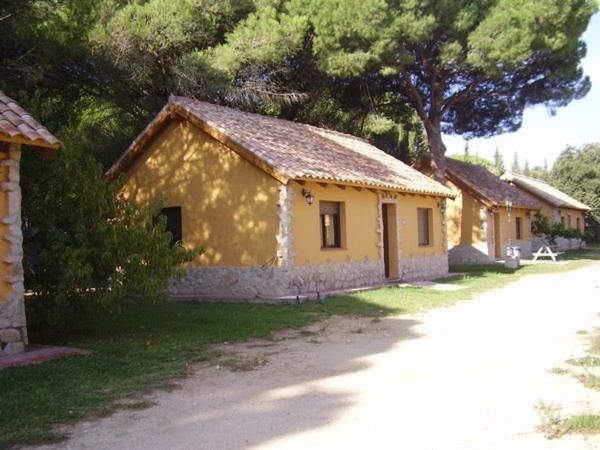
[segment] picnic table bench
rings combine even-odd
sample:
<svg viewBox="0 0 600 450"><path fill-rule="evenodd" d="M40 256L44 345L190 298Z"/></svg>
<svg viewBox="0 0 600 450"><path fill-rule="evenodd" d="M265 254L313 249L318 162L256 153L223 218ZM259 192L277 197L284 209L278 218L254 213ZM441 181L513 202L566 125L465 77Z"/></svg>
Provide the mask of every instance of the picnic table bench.
<svg viewBox="0 0 600 450"><path fill-rule="evenodd" d="M537 259L543 257L547 257L551 258L553 262L556 262L556 257L563 254L564 252L558 252L558 245L543 244L534 254L533 261L537 261Z"/></svg>

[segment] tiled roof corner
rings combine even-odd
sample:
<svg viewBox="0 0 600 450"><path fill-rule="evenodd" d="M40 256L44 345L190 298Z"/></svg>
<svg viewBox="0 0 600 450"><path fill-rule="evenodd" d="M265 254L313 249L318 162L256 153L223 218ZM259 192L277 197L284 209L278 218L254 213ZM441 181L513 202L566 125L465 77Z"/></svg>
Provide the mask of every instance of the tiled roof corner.
<svg viewBox="0 0 600 450"><path fill-rule="evenodd" d="M466 188L479 198L493 206L504 206L508 200L513 206L532 209L540 209L542 205L538 200L504 181L484 167L451 158L446 158L446 178L458 185L461 189ZM419 160L412 166L423 172L429 173L431 165L431 159L429 155L425 154L419 158Z"/></svg>
<svg viewBox="0 0 600 450"><path fill-rule="evenodd" d="M590 207L563 192L546 182L542 180L527 176L510 172L506 172L501 178L506 181L511 183L550 204L555 207L560 207L577 209L587 211L591 209Z"/></svg>
<svg viewBox="0 0 600 450"><path fill-rule="evenodd" d="M487 199L498 206L505 205L507 201L517 206L534 209L539 209L542 205L538 200L508 183L482 166L465 162L451 158L446 158L447 172L452 176L457 178L469 186L483 197Z"/></svg>
<svg viewBox="0 0 600 450"><path fill-rule="evenodd" d="M63 144L26 111L13 100L0 91L0 141L13 141L33 146L58 149Z"/></svg>

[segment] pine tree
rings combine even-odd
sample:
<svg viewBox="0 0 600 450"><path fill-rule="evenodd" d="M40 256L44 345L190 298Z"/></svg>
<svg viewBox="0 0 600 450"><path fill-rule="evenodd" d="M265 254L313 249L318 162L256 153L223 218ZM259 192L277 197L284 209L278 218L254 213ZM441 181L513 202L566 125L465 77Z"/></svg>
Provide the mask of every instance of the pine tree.
<svg viewBox="0 0 600 450"><path fill-rule="evenodd" d="M521 171L518 156L516 152L514 152L514 156L513 161L511 168L511 171L515 173L520 173Z"/></svg>
<svg viewBox="0 0 600 450"><path fill-rule="evenodd" d="M494 160L493 158L494 166L494 171L496 175L500 175L504 173L505 170L503 158L497 146L494 153Z"/></svg>
<svg viewBox="0 0 600 450"><path fill-rule="evenodd" d="M257 2L268 5L249 15L227 38L227 43L208 55L216 64L216 69L228 71L233 77L242 76L248 70L263 67L260 79L272 77L276 83L280 71L272 69L275 63L285 68L307 57L313 58L321 73L338 80L341 90L347 81L360 79L370 92L386 92L386 99L370 106L393 113L393 104L409 104L423 124L431 153L434 178L443 182L446 150L442 133L460 134L466 138L483 137L520 129L524 108L538 104L553 108L563 106L587 93L592 85L581 69L581 60L585 54L585 43L580 39L597 7L596 0L512 0L467 2L451 1L333 0L289 0Z"/></svg>

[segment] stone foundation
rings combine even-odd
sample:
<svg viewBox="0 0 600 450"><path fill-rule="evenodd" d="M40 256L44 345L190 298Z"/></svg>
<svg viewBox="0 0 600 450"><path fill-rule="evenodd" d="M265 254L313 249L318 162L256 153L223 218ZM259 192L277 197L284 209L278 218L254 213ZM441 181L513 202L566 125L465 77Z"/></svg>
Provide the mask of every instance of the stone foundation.
<svg viewBox="0 0 600 450"><path fill-rule="evenodd" d="M448 253L449 265L478 264L487 264L494 262L494 258L475 246L467 245L457 245L450 249Z"/></svg>
<svg viewBox="0 0 600 450"><path fill-rule="evenodd" d="M448 255L444 254L426 257L416 258L404 258L401 262L401 279L406 281L421 280L429 280L441 277L447 275L449 271L448 264Z"/></svg>
<svg viewBox="0 0 600 450"><path fill-rule="evenodd" d="M11 287L11 292L7 299L0 299L0 356L22 352L28 340L27 336L25 312L23 298L24 293L23 278L22 255L21 204L21 191L19 183L19 166L21 153L18 146L12 144L9 148L9 158L1 161L0 165L8 168L8 179L0 184L0 189L7 195L8 203L8 214L1 219L7 230L3 238L9 242L9 252L2 262L8 265L10 274L6 280Z"/></svg>
<svg viewBox="0 0 600 450"><path fill-rule="evenodd" d="M384 281L383 275L384 271L382 260L366 260L366 261L285 267L228 267L224 266L193 268L189 269L184 277L171 283L169 293L173 295L184 295L188 296L201 295L225 296L245 298L268 298L312 294L334 290L355 288L379 284Z"/></svg>
<svg viewBox="0 0 600 450"><path fill-rule="evenodd" d="M555 240L558 247L558 251L565 251L581 249L584 245L584 240L577 238L570 238L556 237Z"/></svg>
<svg viewBox="0 0 600 450"><path fill-rule="evenodd" d="M555 245L557 246L557 250L562 252L572 250L577 250L585 247L587 245L583 239L575 238L571 238L555 237ZM532 252L536 252L540 247L545 246L549 239L544 240L538 237L534 237L532 240Z"/></svg>
<svg viewBox="0 0 600 450"><path fill-rule="evenodd" d="M14 354L24 351L24 347L27 342L26 323L24 305L22 299L14 298L0 303L0 356Z"/></svg>

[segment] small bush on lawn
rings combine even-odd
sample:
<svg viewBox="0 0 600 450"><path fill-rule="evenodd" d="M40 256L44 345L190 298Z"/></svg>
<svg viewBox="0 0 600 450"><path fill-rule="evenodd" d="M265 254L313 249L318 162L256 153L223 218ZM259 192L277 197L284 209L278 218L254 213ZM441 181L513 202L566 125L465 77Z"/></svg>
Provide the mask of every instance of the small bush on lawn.
<svg viewBox="0 0 600 450"><path fill-rule="evenodd" d="M180 245L171 246L171 235L167 232L165 219L151 220L159 210L159 204L141 207L126 201L118 195L119 182L109 183L105 180L101 165L90 156L63 150L49 161L34 153L24 153L23 172L24 265L26 289L34 293L28 300L28 316L34 328L50 328L56 332L66 331L71 323L80 315L100 310L119 311L125 298L140 302L157 302L163 298L165 286L170 278L177 275L179 265L194 258L201 249L187 250Z"/></svg>

